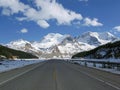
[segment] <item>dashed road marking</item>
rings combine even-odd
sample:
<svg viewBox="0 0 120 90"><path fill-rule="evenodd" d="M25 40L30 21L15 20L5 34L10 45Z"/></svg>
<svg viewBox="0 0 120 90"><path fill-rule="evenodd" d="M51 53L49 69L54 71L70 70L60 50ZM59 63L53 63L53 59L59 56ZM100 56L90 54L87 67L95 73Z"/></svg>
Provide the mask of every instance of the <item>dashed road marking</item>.
<svg viewBox="0 0 120 90"><path fill-rule="evenodd" d="M53 74L53 78L55 81L55 90L57 90L57 79L56 70L56 66L54 66Z"/></svg>

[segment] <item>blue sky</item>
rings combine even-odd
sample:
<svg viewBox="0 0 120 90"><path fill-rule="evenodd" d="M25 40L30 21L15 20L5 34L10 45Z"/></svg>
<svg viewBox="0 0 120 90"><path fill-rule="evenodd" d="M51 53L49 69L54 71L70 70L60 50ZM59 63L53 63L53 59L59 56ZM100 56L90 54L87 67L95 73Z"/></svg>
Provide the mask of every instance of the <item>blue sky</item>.
<svg viewBox="0 0 120 90"><path fill-rule="evenodd" d="M120 0L0 0L0 43L7 43L11 41L19 39L23 39L31 41L37 41L41 40L43 36L47 35L49 33L54 33L69 34L73 36L77 36L82 34L83 33L88 31L101 32L109 32L113 33L117 36L120 36Z"/></svg>

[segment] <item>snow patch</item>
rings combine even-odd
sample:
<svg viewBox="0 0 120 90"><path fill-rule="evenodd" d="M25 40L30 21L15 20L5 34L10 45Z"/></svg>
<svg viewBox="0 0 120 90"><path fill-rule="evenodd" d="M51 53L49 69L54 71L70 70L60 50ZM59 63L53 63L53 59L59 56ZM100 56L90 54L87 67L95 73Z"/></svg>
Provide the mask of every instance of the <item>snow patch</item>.
<svg viewBox="0 0 120 90"><path fill-rule="evenodd" d="M118 68L117 67L111 68L102 68L102 64L98 63L96 63L95 67L94 64L92 62L88 62L86 63L87 67L89 67L94 68L105 71L117 74L120 74L120 71L116 69ZM104 59L88 59L90 60L85 59L72 59L72 63L73 62L77 63L81 65L85 65L85 64L84 60L91 61L96 61L103 62L107 62L120 63L120 59L106 59L108 60ZM82 60L82 62L80 61ZM77 60L77 61L76 62L76 60Z"/></svg>
<svg viewBox="0 0 120 90"><path fill-rule="evenodd" d="M3 60L5 61L0 61L0 72L8 71L13 69L23 67L27 65L38 63L44 61L42 60Z"/></svg>

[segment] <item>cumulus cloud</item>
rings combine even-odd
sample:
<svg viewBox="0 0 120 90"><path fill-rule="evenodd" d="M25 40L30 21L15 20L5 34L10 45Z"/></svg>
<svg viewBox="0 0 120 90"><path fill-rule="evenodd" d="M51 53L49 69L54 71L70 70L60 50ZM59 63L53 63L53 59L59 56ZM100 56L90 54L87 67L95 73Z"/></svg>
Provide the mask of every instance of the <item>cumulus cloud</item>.
<svg viewBox="0 0 120 90"><path fill-rule="evenodd" d="M44 20L40 20L36 23L43 28L48 28L50 25Z"/></svg>
<svg viewBox="0 0 120 90"><path fill-rule="evenodd" d="M49 20L53 20L55 21L57 25L71 25L75 23L79 22L79 26L80 24L80 23L83 19L82 15L79 13L77 13L68 9L64 8L65 7L61 4L57 2L55 1L57 0L35 0L31 2L34 3L36 8L33 7L20 1L21 0L0 0L0 6L2 9L2 14L4 15L11 16L9 15L13 15L17 16L15 18L20 21L24 21L24 20L28 21L32 21L36 23L38 25L43 28L47 28L50 27ZM102 26L102 23L99 23L97 18L96 20L96 18L92 20L88 18L86 18L85 20L84 18L85 24L85 25L90 26ZM87 0L78 0L81 1L89 1ZM20 16L22 17L17 17Z"/></svg>
<svg viewBox="0 0 120 90"><path fill-rule="evenodd" d="M2 13L3 11L3 14L7 15L11 15L16 13L23 12L28 8L29 8L29 6L24 4L18 0L0 0L0 7L4 8L3 9ZM5 11L4 12L4 10L5 10ZM7 12L7 13L6 14L6 12Z"/></svg>
<svg viewBox="0 0 120 90"><path fill-rule="evenodd" d="M113 29L117 30L116 31L120 32L120 26L115 26Z"/></svg>
<svg viewBox="0 0 120 90"><path fill-rule="evenodd" d="M99 26L103 26L103 24L97 21L99 20L96 18L93 19L93 20L89 18L85 18L84 21L84 25L87 26L95 26L93 27Z"/></svg>
<svg viewBox="0 0 120 90"><path fill-rule="evenodd" d="M58 24L67 24L65 25L70 24L71 24L71 22L77 19L77 20L81 20L82 19L82 15L80 14L78 14L74 12L64 8L61 4L58 3L54 0L36 0L36 3L37 7L41 9L39 13L40 14L42 19L48 20L52 19L56 19Z"/></svg>
<svg viewBox="0 0 120 90"><path fill-rule="evenodd" d="M4 8L2 10L2 14L10 16L8 15L11 15L21 13L22 13L23 17L17 17L17 19L21 21L25 20L32 21L36 22L40 27L46 28L50 26L47 21L52 20L50 19L54 19L56 20L58 25L69 25L75 20L82 20L82 15L70 10L66 9L60 4L55 1L57 0L35 0L34 2L37 7L37 9L31 7L23 3L18 0L0 0L0 7Z"/></svg>
<svg viewBox="0 0 120 90"><path fill-rule="evenodd" d="M23 28L23 29L19 31L22 33L27 33L29 31L25 28Z"/></svg>

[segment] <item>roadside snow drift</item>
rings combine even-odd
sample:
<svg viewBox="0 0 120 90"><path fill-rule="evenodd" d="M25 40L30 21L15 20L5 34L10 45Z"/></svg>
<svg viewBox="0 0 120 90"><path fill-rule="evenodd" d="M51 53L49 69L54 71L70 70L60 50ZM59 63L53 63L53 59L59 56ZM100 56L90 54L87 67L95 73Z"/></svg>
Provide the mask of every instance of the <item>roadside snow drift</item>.
<svg viewBox="0 0 120 90"><path fill-rule="evenodd" d="M13 69L23 67L27 65L38 63L44 61L42 60L3 60L5 61L0 61L0 72L8 71Z"/></svg>

